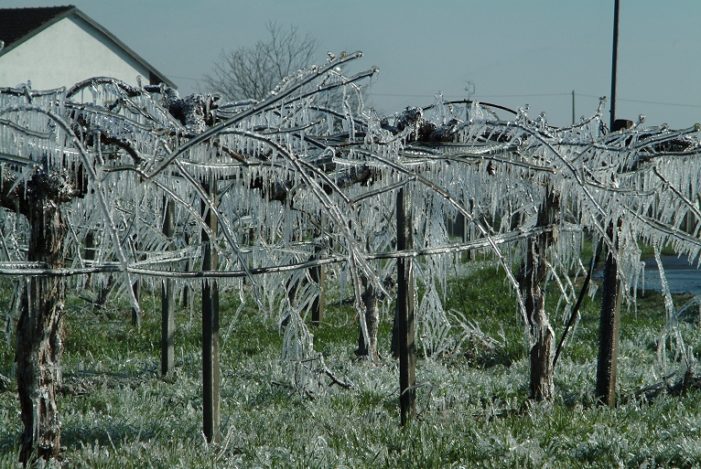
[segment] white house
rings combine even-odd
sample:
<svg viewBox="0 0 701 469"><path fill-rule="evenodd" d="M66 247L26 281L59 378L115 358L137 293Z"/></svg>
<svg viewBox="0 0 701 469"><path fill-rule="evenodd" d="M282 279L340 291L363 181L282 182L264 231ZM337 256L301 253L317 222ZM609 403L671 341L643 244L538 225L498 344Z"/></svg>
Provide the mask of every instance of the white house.
<svg viewBox="0 0 701 469"><path fill-rule="evenodd" d="M175 84L104 28L73 5L56 7L0 9L0 87L12 87L31 81L32 89L50 89L62 86L69 87L79 81L96 76L107 76L117 78L133 85L164 83L174 88Z"/></svg>

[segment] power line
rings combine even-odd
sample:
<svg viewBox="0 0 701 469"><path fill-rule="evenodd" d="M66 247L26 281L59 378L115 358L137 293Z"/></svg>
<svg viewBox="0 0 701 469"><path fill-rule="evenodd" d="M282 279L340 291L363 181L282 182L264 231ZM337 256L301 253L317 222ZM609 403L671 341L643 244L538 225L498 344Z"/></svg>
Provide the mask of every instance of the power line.
<svg viewBox="0 0 701 469"><path fill-rule="evenodd" d="M481 97L491 98L514 97L542 97L565 96L570 96L572 92L564 92L560 93L542 93L520 94L494 94L484 95Z"/></svg>
<svg viewBox="0 0 701 469"><path fill-rule="evenodd" d="M486 94L473 97L478 100L496 98L520 98L543 97L571 96L571 92L550 92L546 93L517 93L495 94ZM617 97L617 101L635 103L696 109L701 108L701 104L694 104L641 99ZM434 98L441 93L426 94L416 93L393 93L371 92L367 94L371 96L388 97L427 98ZM187 80L194 82L198 82L202 79L186 76L167 74L171 78ZM602 95L598 95L575 92L575 96L600 99ZM443 95L447 98L463 98L464 96L460 94Z"/></svg>
<svg viewBox="0 0 701 469"><path fill-rule="evenodd" d="M628 98L617 98L617 101L631 102L636 103L648 104L668 106L676 107L697 108L701 108L701 104L692 104L684 103L668 102L652 100L648 100ZM601 97L595 95L580 93L576 93L576 95L586 97L594 98L598 99Z"/></svg>
<svg viewBox="0 0 701 469"><path fill-rule="evenodd" d="M647 100L631 99L619 99L619 101L634 102L639 103L650 104L670 106L676 107L697 108L701 108L701 105L697 104L676 103Z"/></svg>
<svg viewBox="0 0 701 469"><path fill-rule="evenodd" d="M571 92L563 92L561 93L541 93L519 94L488 94L477 96L475 97L484 98L494 98L517 97L539 97L562 96L569 96ZM438 93L432 94L392 93L384 93L370 92L369 95L376 96L401 97L435 97ZM461 96L459 95L448 95L451 96Z"/></svg>
<svg viewBox="0 0 701 469"><path fill-rule="evenodd" d="M440 93L432 94L415 94L387 93L381 93L371 92L367 95L375 96L398 97L414 97L421 98L426 97L431 98L435 97L435 96Z"/></svg>
<svg viewBox="0 0 701 469"><path fill-rule="evenodd" d="M571 92L552 92L550 93L529 93L491 94L487 94L473 97L478 100L489 98L519 98L544 97L571 96ZM657 105L674 107L695 108L701 108L701 104L695 104L672 102L649 100L630 98L622 98L618 97L617 101L622 102L626 102ZM432 98L441 93L429 94L407 93L387 93L369 92L369 96L394 97L421 98ZM591 94L575 92L575 96L591 98L599 100L603 96ZM461 95L444 95L444 97L464 97Z"/></svg>

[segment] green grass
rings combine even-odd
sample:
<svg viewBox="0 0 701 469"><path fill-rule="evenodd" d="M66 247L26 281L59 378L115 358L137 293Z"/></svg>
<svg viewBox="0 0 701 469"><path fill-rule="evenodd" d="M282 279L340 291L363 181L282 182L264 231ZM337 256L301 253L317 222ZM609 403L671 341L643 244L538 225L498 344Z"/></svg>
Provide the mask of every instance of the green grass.
<svg viewBox="0 0 701 469"><path fill-rule="evenodd" d="M620 404L615 410L595 405L592 396L595 376L598 311L597 301L586 300L580 321L556 368L556 401L550 406L527 401L528 370L524 333L513 297L498 270L486 269L450 284L448 307L458 311L498 342L494 348L466 345L450 356L419 359L417 369L419 418L407 429L398 427L398 366L389 351L392 318L385 316L380 331L381 362L372 364L356 358L357 326L349 307L329 307L324 323L313 330L315 347L338 378L354 383L350 390L332 384L325 374L314 375L308 394L299 392L291 385L290 366L279 359L283 340L277 323L248 308L233 322L236 300L222 299L222 445L208 445L201 434L200 326L198 309L179 311L176 344L176 373L165 380L159 376L160 311L157 298L146 298L143 327L138 331L131 326L128 304L111 304L107 312L96 315L78 298L68 301L64 363L64 387L59 399L66 466L79 468L206 467L474 467L693 467L701 464L701 393L695 390L677 398L664 395L648 402L635 397L636 391L655 382L667 370L656 362L657 341L665 322L661 299L655 294L641 298L636 311L623 311L619 373ZM16 458L17 438L21 429L15 390L0 392L0 467L12 467ZM679 328L688 345L698 354L701 334L697 323L682 322ZM0 374L12 376L12 344L0 343ZM558 337L564 324L560 314L550 315ZM674 370L681 365L673 360L667 367Z"/></svg>

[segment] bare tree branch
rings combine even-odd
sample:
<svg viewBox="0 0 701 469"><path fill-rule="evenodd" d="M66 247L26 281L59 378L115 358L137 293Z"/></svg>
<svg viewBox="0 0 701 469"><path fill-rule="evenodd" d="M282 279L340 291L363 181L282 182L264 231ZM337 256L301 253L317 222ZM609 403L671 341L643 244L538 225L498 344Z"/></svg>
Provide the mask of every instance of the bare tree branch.
<svg viewBox="0 0 701 469"><path fill-rule="evenodd" d="M251 47L242 47L222 53L211 74L205 75L204 80L207 91L219 94L227 100L236 100L250 98L257 100L263 100L282 79L311 64L316 53L317 47L316 41L308 35L301 35L295 26L285 28L271 21L266 27L269 39L259 41Z"/></svg>

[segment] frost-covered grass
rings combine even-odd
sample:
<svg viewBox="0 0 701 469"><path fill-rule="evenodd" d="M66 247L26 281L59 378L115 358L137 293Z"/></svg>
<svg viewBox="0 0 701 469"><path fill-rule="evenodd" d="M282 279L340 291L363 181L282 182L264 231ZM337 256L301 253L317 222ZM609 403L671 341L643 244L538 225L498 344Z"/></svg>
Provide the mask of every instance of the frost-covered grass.
<svg viewBox="0 0 701 469"><path fill-rule="evenodd" d="M358 335L351 311L342 307L329 308L326 321L315 331L315 350L323 352L327 366L340 379L354 383L350 390L332 384L327 376L319 375L320 385L303 394L295 390L279 358L282 339L275 322L247 309L235 324L230 323L236 304L222 301L222 444L210 447L201 436L199 314L179 311L175 375L164 380L159 376L159 304L154 298L146 302L142 331L132 329L127 305L113 305L112 314L95 315L76 299L69 304L63 390L60 397L66 467L475 467L655 467L688 467L701 465L701 392L692 391L680 397L661 396L648 403L634 396L636 391L659 380L664 371L656 362L656 342L664 323L663 303L655 294L642 298L637 311L623 313L620 367L620 404L615 410L595 405L592 396L595 381L598 314L595 302L587 301L579 326L557 366L557 400L551 407L527 401L528 365L521 326L511 297L497 272L486 270L452 284L449 304L499 342L495 349L465 344L460 352L440 358L418 360L418 420L406 430L398 426L398 366L389 354L390 318L384 318L380 341L382 358L377 364L360 361L353 355ZM0 392L0 467L11 467L16 459L16 439L21 429L15 391ZM701 336L697 323L682 322L680 327L688 345L698 352ZM12 349L4 341L0 346L0 374L11 375ZM559 336L563 318L551 318Z"/></svg>

